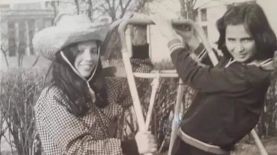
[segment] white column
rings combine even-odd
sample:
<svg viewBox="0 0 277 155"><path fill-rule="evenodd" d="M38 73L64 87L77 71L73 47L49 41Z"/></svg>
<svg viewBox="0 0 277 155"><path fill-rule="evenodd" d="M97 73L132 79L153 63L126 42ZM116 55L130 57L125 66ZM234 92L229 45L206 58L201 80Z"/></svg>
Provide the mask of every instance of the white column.
<svg viewBox="0 0 277 155"><path fill-rule="evenodd" d="M31 46L29 32L30 28L29 27L28 20L27 20L23 23L25 23L25 29L26 43L26 47L25 51L26 55L31 55L30 50L30 44Z"/></svg>
<svg viewBox="0 0 277 155"><path fill-rule="evenodd" d="M19 48L18 50L19 47L19 23L17 22L14 23L15 33L15 56L19 56L18 55L19 50L18 52Z"/></svg>

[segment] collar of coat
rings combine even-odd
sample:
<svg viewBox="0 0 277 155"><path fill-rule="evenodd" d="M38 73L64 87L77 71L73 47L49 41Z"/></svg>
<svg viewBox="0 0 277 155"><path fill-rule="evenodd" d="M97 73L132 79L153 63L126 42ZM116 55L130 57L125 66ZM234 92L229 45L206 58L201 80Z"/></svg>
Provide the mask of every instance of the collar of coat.
<svg viewBox="0 0 277 155"><path fill-rule="evenodd" d="M263 60L261 61L255 60L247 64L248 65L253 65L258 67L264 70L272 71L274 70L274 66L272 58L268 58L270 59ZM233 63L237 61L233 59L230 59L226 65L225 66L226 68L232 64Z"/></svg>

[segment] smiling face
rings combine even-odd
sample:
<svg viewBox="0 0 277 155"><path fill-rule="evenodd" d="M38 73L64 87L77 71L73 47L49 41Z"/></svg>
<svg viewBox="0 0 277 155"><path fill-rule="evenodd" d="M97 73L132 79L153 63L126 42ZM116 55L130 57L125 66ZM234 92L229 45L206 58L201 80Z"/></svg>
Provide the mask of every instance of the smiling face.
<svg viewBox="0 0 277 155"><path fill-rule="evenodd" d="M243 24L239 24L237 25L228 25L226 28L226 35L225 40L226 46L228 50L234 59L239 62L246 62L250 60L256 53L256 44L254 38L248 32L245 28Z"/></svg>
<svg viewBox="0 0 277 155"><path fill-rule="evenodd" d="M80 74L81 76L85 78L89 77L94 69L96 69L99 59L98 48L97 43L94 41L90 41L86 42L78 43L77 46L78 53L76 57L74 62L74 66Z"/></svg>

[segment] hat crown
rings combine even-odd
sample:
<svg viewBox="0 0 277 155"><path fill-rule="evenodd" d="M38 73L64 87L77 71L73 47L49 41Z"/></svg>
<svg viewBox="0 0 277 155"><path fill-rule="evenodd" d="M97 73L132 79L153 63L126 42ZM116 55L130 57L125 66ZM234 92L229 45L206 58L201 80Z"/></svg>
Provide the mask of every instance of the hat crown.
<svg viewBox="0 0 277 155"><path fill-rule="evenodd" d="M33 45L35 50L39 52L43 56L51 60L55 58L56 53L61 50L65 47L69 45L81 42L89 41L93 40L102 42L105 39L106 35L109 30L109 26L102 25L91 21L89 17L85 15L79 15L64 14L57 16L54 26L48 27L36 33L33 39Z"/></svg>

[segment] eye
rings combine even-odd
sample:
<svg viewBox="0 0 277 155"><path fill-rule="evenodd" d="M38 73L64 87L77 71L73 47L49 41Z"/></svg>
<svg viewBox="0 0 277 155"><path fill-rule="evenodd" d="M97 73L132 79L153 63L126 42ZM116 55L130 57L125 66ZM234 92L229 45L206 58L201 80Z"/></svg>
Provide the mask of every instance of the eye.
<svg viewBox="0 0 277 155"><path fill-rule="evenodd" d="M98 49L96 48L92 48L91 50L90 48L90 53L93 54L98 54Z"/></svg>
<svg viewBox="0 0 277 155"><path fill-rule="evenodd" d="M242 38L242 43L249 43L253 41L253 39L251 38L244 38L243 40Z"/></svg>
<svg viewBox="0 0 277 155"><path fill-rule="evenodd" d="M234 38L227 38L227 41L232 43L236 41L235 40Z"/></svg>

